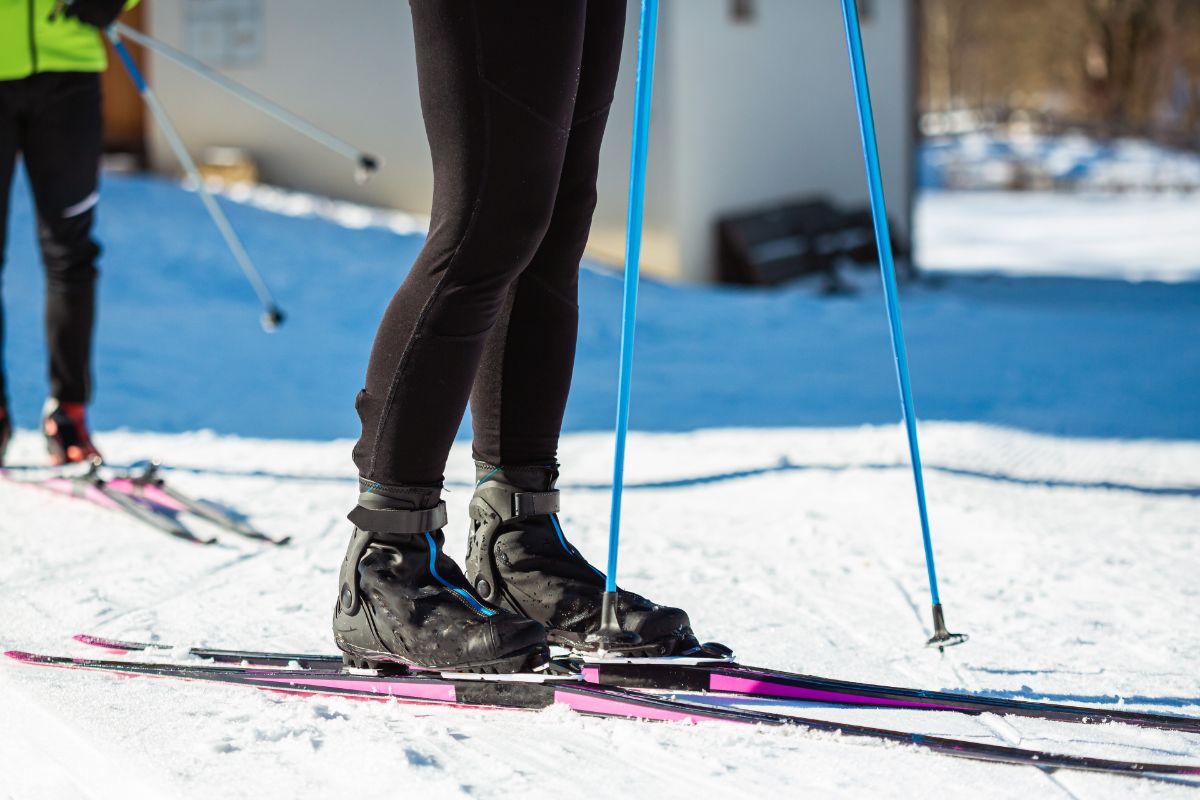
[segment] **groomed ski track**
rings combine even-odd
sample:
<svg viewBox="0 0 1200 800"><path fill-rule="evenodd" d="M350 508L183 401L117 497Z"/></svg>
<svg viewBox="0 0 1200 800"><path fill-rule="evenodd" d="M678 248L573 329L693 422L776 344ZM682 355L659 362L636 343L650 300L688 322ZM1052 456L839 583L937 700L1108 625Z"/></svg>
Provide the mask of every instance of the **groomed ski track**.
<svg viewBox="0 0 1200 800"><path fill-rule="evenodd" d="M735 643L745 661L829 676L1083 703L1200 716L1200 682L1188 665L1198 663L1196 565L1200 444L1067 440L975 425L932 423L924 428L936 515L951 624L972 634L972 643L942 657L919 647L927 633L922 568L900 433L895 427L637 434L631 439L625 584L690 608L705 635ZM717 789L729 796L837 793L903 798L953 787L979 797L1190 797L1196 790L1185 785L973 763L804 732L578 719L564 710L530 713L406 707L0 665L0 693L13 713L0 714L0 757L22 768L0 770L0 796L117 796L244 797L316 797L356 790L365 763L404 792L439 797L646 796L691 797ZM156 535L103 508L0 483L0 604L6 615L0 646L86 654L69 636L83 630L116 637L324 652L331 594L354 490L345 461L349 443L270 442L213 436L110 433L104 437L114 463L170 452L173 484L195 496L254 511L251 521L269 534L295 536L292 548L266 548L238 540L204 549ZM800 715L1104 757L1192 763L1200 760L1200 736L1120 726L1083 727L1032 720L801 704ZM564 443L564 520L584 552L603 553L610 438L578 433ZM466 519L468 452L459 444L451 460L449 506L454 522ZM12 460L35 461L40 443L22 432ZM462 556L461 525L448 534L451 554ZM755 702L748 708L787 709L785 704Z"/></svg>

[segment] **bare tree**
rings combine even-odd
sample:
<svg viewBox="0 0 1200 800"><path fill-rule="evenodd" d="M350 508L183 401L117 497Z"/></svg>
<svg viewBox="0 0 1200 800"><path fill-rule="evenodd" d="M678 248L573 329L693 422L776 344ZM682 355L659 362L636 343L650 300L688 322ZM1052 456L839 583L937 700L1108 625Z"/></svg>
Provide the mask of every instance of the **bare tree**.
<svg viewBox="0 0 1200 800"><path fill-rule="evenodd" d="M1144 125L1151 115L1157 96L1163 66L1161 56L1163 41L1163 7L1171 4L1156 0L1081 0L1087 40L1083 52L1079 54L1083 88L1091 117L1100 123L1107 133L1115 133L1132 126Z"/></svg>
<svg viewBox="0 0 1200 800"><path fill-rule="evenodd" d="M1200 145L1200 0L919 0L922 28L920 99L923 110L944 111L963 107L1003 115L1016 109L1056 124L1082 125L1103 136L1133 133Z"/></svg>

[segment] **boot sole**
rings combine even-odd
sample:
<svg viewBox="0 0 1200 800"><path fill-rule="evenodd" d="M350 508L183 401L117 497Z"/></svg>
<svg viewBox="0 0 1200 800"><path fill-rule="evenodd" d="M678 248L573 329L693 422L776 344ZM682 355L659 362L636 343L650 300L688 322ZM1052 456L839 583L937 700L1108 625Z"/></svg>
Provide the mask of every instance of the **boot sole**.
<svg viewBox="0 0 1200 800"><path fill-rule="evenodd" d="M499 658L486 661L463 664L423 665L406 660L395 654L379 651L370 651L359 648L348 648L340 642L337 643L343 652L343 663L349 667L376 670L382 672L463 672L483 674L505 674L537 671L551 662L549 647L544 644L532 645Z"/></svg>

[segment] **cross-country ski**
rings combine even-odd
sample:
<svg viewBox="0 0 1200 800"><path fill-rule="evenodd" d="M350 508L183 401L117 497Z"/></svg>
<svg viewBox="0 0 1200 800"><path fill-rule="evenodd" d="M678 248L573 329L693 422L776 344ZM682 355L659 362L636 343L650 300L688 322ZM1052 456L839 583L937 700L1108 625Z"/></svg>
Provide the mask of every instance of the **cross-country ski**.
<svg viewBox="0 0 1200 800"><path fill-rule="evenodd" d="M189 517L204 521L227 534L275 546L286 545L290 538L274 538L256 529L237 514L212 502L196 499L177 489L162 476L160 463L148 462L127 468L112 468L98 461L79 465L75 468L28 468L0 467L0 476L14 483L85 501L121 513L142 524L182 540L197 544L216 544L219 539L196 534L184 521Z"/></svg>
<svg viewBox="0 0 1200 800"><path fill-rule="evenodd" d="M1200 776L1200 765L1120 761L1000 746L899 731L671 699L584 680L556 672L485 675L474 673L417 673L401 676L355 674L343 671L325 672L309 668L281 671L232 667L189 667L185 665L78 659L9 651L4 656L26 665L227 684L307 695L334 695L352 698L455 705L484 709L536 709L559 705L581 714L644 721L701 723L714 722L796 727L836 733L847 737L908 744L943 754L998 763L1102 772L1133 776Z"/></svg>
<svg viewBox="0 0 1200 800"><path fill-rule="evenodd" d="M1014 700L971 694L865 684L741 665L713 646L682 656L663 659L569 659L565 662L586 681L596 684L657 691L694 692L851 705L882 706L1035 717L1084 724L1118 723L1144 727L1200 733L1200 718ZM183 650L187 656L220 664L285 667L294 666L309 671L340 671L347 660L345 656L325 654L291 654L265 651L188 647ZM113 640L77 633L73 640L117 654L166 651L172 654L180 648L165 644Z"/></svg>

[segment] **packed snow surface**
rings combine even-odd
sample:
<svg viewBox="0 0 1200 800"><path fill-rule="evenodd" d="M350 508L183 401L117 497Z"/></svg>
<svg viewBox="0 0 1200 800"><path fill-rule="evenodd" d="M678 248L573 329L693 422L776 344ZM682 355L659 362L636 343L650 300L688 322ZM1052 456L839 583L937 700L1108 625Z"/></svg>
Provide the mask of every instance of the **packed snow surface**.
<svg viewBox="0 0 1200 800"><path fill-rule="evenodd" d="M926 240L948 269L991 241L978 267L1006 271L1023 258L1056 277L942 275L902 293L948 623L973 638L942 656L927 649L929 599L881 297L869 286L855 296L821 300L802 288L771 291L643 286L620 570L623 585L688 609L701 636L733 644L744 661L836 677L1200 716L1200 282L1164 283L1196 274L1198 249L1156 232L1127 249L1069 247L1051 236L1055 212L1095 236L1119 222L1151 233L1163 209L1154 198L1131 197L1096 229L1069 200L1045 195L1023 214L1000 214L1008 197L959 205L961 195L932 196L941 233ZM252 298L194 195L159 180L106 176L101 216L104 259L94 418L111 463L161 456L179 489L245 513L254 524L294 543L274 549L224 535L221 546L191 546L81 501L0 480L0 648L88 655L74 633L192 645L330 651L329 622L355 489L349 453L356 426L352 408L378 317L420 245L419 227L288 200L274 210L222 201L291 318L274 337L259 332ZM38 669L0 662L0 797L473 797L720 797L821 795L1126 798L1195 796L1188 785L980 764L796 730L583 719L566 712L485 712L273 694L246 689ZM565 529L586 554L603 561L608 526L620 280L592 267L582 274L580 353L562 450ZM1200 764L1200 736L1110 726L1086 727L1022 719L772 704L792 713L1087 755ZM40 285L25 186L15 193L6 279L8 372L19 433L8 460L31 465L44 459L33 428L45 390ZM467 441L457 444L447 471L450 554L462 557L471 472ZM1025 235L1029 252L999 244Z"/></svg>
<svg viewBox="0 0 1200 800"><path fill-rule="evenodd" d="M942 273L984 273L1014 277L1101 278L1178 284L1200 280L1200 194L1059 194L1044 192L956 192L930 191L920 194L915 208L917 262L927 269Z"/></svg>
<svg viewBox="0 0 1200 800"><path fill-rule="evenodd" d="M1200 556L1200 444L1062 439L969 424L931 423L924 427L930 493L949 623L973 638L942 656L921 646L930 632L924 570L902 435L897 426L844 429L712 430L687 434L636 433L631 441L621 577L623 585L688 609L701 635L735 645L744 662L845 678L1200 716L1200 596L1195 572ZM1113 777L981 764L825 735L718 724L693 726L579 718L563 710L482 712L270 694L249 689L0 665L0 797L325 797L400 792L409 797L642 797L858 795L895 798L934 795L948 787L971 797L1191 797L1194 788ZM291 546L270 550L239 541L207 548L179 542L87 504L0 482L0 647L86 655L90 649L69 640L77 632L172 643L330 652L329 622L354 494L345 441L305 443L214 436L111 433L102 439L114 461L169 452L177 487L246 512L266 531L295 537ZM919 711L853 710L800 703L783 707L791 713L1081 754L1200 764L1200 735ZM612 437L574 433L564 442L564 526L576 544L598 561L605 553ZM465 442L450 458L448 550L462 557L472 468ZM41 443L23 433L13 456L33 461Z"/></svg>
<svg viewBox="0 0 1200 800"><path fill-rule="evenodd" d="M1200 155L1189 150L1175 150L1150 141L1130 138L1104 141L1080 134L1044 135L1031 132L999 128L991 130L976 130L955 135L927 137L920 142L918 149L918 181L923 188L946 188L958 190L1043 187L1088 192L1171 191L1194 192L1200 188Z"/></svg>

